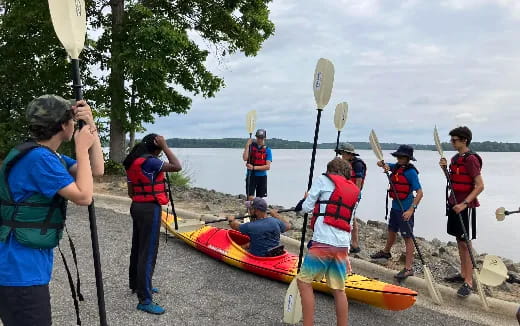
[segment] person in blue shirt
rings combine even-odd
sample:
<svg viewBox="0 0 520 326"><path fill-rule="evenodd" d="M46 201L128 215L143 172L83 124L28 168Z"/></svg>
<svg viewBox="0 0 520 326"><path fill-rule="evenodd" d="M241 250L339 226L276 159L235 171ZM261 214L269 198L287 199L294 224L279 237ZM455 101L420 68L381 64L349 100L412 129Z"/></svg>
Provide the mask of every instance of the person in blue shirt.
<svg viewBox="0 0 520 326"><path fill-rule="evenodd" d="M385 164L381 161L376 164L381 167L387 172L391 171L391 179L395 189L389 186L388 195L393 198L388 225L388 233L387 242L385 248L371 256L372 259L384 259L386 260L391 258L391 249L396 240L397 232L400 232L405 242L406 250L406 259L405 268L394 276L401 281L415 273L412 268L414 256L414 246L412 238L414 222L414 214L417 207L423 197L423 192L420 184L417 170L409 161L416 161L413 155L413 147L406 145L402 145L391 155L397 158L397 164Z"/></svg>
<svg viewBox="0 0 520 326"><path fill-rule="evenodd" d="M102 175L104 171L104 163L101 145L90 107L84 100L72 103L56 95L44 95L33 100L27 107L26 116L32 140L13 149L4 160L0 174L3 180L7 179L7 183L2 181L0 215L0 318L5 326L47 326L52 324L49 287L53 266L53 250L60 238L63 230L63 224L58 224L40 232L29 233L32 227L25 223L28 218L33 221L45 221L50 204L41 208L34 207L34 202L59 204L62 209L54 214L61 218L65 218L66 199L84 207L92 202L93 192L93 175ZM74 133L76 160L56 152L63 142L70 142ZM75 132L75 125L78 120L85 121L85 126L80 130ZM16 202L18 213L8 214L9 207ZM48 243L47 233L53 235Z"/></svg>
<svg viewBox="0 0 520 326"><path fill-rule="evenodd" d="M243 151L243 159L246 163L247 172L246 173L246 194L249 200L255 197L267 197L267 171L270 170L272 159L272 153L270 148L265 145L266 133L265 129L258 129L255 134L256 138L256 143L251 139L248 140Z"/></svg>
<svg viewBox="0 0 520 326"><path fill-rule="evenodd" d="M237 230L250 237L250 242L248 248L250 253L253 255L262 257L269 256L273 249L276 249L280 244L280 234L285 232L291 228L290 224L282 218L276 210L270 210L269 217L267 213L267 204L264 199L257 197L250 201L246 201L246 207L248 207L248 211L254 221L247 223L241 223L237 221L235 217L229 217L228 220L229 224L232 229Z"/></svg>

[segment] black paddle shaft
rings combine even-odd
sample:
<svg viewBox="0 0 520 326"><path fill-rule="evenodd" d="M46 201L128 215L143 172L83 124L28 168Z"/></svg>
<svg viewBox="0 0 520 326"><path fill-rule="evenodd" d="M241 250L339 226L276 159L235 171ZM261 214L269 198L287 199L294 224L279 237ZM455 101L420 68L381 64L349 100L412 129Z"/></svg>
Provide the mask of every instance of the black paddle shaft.
<svg viewBox="0 0 520 326"><path fill-rule="evenodd" d="M477 269L477 265L474 256L472 252L472 248L470 239L461 214L457 213L458 219L459 217L459 222L463 231L464 235L464 239L467 247L473 267L473 269ZM453 199L454 205L458 205L457 200L454 193L452 183L450 179L448 170L444 165L442 168L446 178L452 199Z"/></svg>
<svg viewBox="0 0 520 326"><path fill-rule="evenodd" d="M173 215L174 215L174 224L175 230L178 230L178 220L174 205L172 194L170 182L169 175L167 172L165 174L167 182L168 188L168 194L170 203L171 203Z"/></svg>
<svg viewBox="0 0 520 326"><path fill-rule="evenodd" d="M426 265L422 254L420 250L417 242L412 230L409 220L407 220L406 223L408 230L409 231L413 241L415 247L418 253L420 259L423 266ZM395 193L396 199L402 212L404 213L404 208L400 199L398 198L398 194L394 184L391 179L391 177L387 170L385 173L388 179L391 188L394 193Z"/></svg>
<svg viewBox="0 0 520 326"><path fill-rule="evenodd" d="M98 236L94 201L93 201L88 207L91 238L93 254L95 277L100 321L100 325L105 326L107 325L106 312L104 296L103 279L102 274ZM83 99L79 65L79 59L72 59L73 92L75 99L79 101ZM85 123L80 120L78 124L81 129Z"/></svg>
<svg viewBox="0 0 520 326"><path fill-rule="evenodd" d="M340 135L341 131L339 129L337 134L336 149L336 154L338 150L339 149L339 145Z"/></svg>
<svg viewBox="0 0 520 326"><path fill-rule="evenodd" d="M322 110L318 109L315 130L313 146L311 161L310 171L309 175L307 191L309 191L312 185L313 176L315 160L317 146L319 130L321 116ZM304 218L301 238L300 245L299 255L297 267L297 271L299 272L301 266L303 255L305 239L307 223L308 221L308 213L304 213Z"/></svg>

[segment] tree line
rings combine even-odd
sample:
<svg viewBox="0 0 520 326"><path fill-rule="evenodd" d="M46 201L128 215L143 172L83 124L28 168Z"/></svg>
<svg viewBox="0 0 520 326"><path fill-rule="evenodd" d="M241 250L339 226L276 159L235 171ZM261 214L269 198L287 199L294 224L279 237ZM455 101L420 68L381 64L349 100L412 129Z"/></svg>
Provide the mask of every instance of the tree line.
<svg viewBox="0 0 520 326"><path fill-rule="evenodd" d="M204 139L172 138L167 140L168 146L174 148L243 148L247 139L241 138ZM482 142L472 142L470 146L472 150L479 152L520 152L520 143L508 143L488 141ZM270 148L277 149L312 149L313 144L309 142L294 141L275 138L268 139L267 144ZM436 151L435 145L415 144L409 144L417 150L429 150ZM371 149L369 142L350 142L357 149ZM401 144L395 143L382 143L381 145L383 150L394 150ZM337 143L320 143L317 148L324 149L334 149ZM451 144L447 143L442 144L444 150L453 150Z"/></svg>

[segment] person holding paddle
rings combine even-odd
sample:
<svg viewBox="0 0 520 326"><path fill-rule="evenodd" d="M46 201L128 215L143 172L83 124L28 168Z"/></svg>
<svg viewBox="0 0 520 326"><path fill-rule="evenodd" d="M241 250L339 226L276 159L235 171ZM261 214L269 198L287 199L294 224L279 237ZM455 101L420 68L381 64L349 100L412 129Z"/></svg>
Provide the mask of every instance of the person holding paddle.
<svg viewBox="0 0 520 326"><path fill-rule="evenodd" d="M228 218L228 222L231 228L240 232L250 237L250 242L247 248L252 255L263 257L275 256L282 253L283 249L280 250L280 234L286 232L291 228L291 224L281 217L277 210L271 209L267 214L267 202L261 198L257 197L250 201L246 201L246 206L253 221L246 223L240 223L236 218L232 216Z"/></svg>
<svg viewBox="0 0 520 326"><path fill-rule="evenodd" d="M350 222L353 210L359 196L360 190L350 179L351 175L351 168L348 162L338 157L327 163L327 173L319 176L305 196L305 200L297 205L297 209L301 208L305 212L314 212L309 226L313 231L312 243L302 265L300 272L297 276L298 287L300 292L303 311L303 324L307 326L314 324L314 296L312 285L313 280L320 280L326 276L328 286L332 289L335 300L336 309L337 325L348 325L348 301L344 290L347 270L351 268L347 265L351 226Z"/></svg>
<svg viewBox="0 0 520 326"><path fill-rule="evenodd" d="M398 159L396 164L386 164L382 161L377 162L378 166L383 168L386 172L391 171L390 177L391 185L387 192L388 196L392 199L392 207L390 213L390 219L388 223L388 235L385 248L370 256L373 259L390 259L392 256L390 252L397 238L397 232L400 232L404 240L406 249L406 257L405 268L394 276L401 281L414 274L412 266L414 258L414 244L412 239L414 222L414 213L423 196L423 192L419 180L418 171L410 161L416 161L413 155L413 147L406 145L400 145L397 150L390 154Z"/></svg>
<svg viewBox="0 0 520 326"><path fill-rule="evenodd" d="M482 161L481 157L469 148L472 138L472 132L467 126L462 126L454 129L449 132L451 144L458 153L453 156L449 168L449 176L452 186L452 192L447 199L447 233L456 237L461 263L461 273L450 277L446 277L445 280L451 282L463 282L457 293L461 297L466 297L470 295L473 285L472 272L473 266L469 252L468 246L465 240L463 227L458 216L460 214L463 220L464 226L470 239L476 239L476 208L480 205L477 197L484 189L484 183L481 174ZM447 166L447 159L441 158L439 163L443 171ZM470 225L472 230L471 236L469 236ZM470 223L470 215L472 223Z"/></svg>
<svg viewBox="0 0 520 326"><path fill-rule="evenodd" d="M43 95L33 100L27 107L26 116L31 140L12 149L3 162L0 172L0 260L0 317L4 326L22 326L26 325L47 326L52 324L49 284L52 275L54 250L62 236L65 224L67 199L82 207L91 204L93 195L93 175L104 175L104 161L99 138L90 107L84 100L71 102L55 95ZM63 142L71 141L74 133L76 160L56 152ZM81 119L86 125L75 133L75 123Z"/></svg>
<svg viewBox="0 0 520 326"><path fill-rule="evenodd" d="M129 286L132 291L137 293L139 301L137 309L153 314L161 314L165 312L164 308L152 301L152 293L157 293L158 289L152 287L152 278L157 256L159 241L159 234L161 223L161 205L167 204L169 200L166 187L165 172L179 172L182 168L181 163L168 146L163 136L152 133L144 137L141 143L135 145L123 162L128 177L128 194L132 201L130 211L133 222L132 246L130 255L129 278ZM169 162L164 162L157 157L164 151Z"/></svg>
<svg viewBox="0 0 520 326"><path fill-rule="evenodd" d="M351 167L351 181L362 191L366 174L367 169L366 165L363 160L358 157L360 155L355 152L354 146L349 143L341 143L336 151L343 159L350 163ZM359 246L358 224L354 218L352 225L352 230L351 234L352 240L350 251L351 254L355 253L359 253L361 250ZM361 198L361 192L360 197L356 205L357 206Z"/></svg>
<svg viewBox="0 0 520 326"><path fill-rule="evenodd" d="M266 131L265 129L258 129L255 134L256 138L256 143L250 138L246 143L243 153L243 159L246 163L247 172L246 177L246 194L249 201L250 196L263 197L263 198L267 197L267 170L270 170L272 159L272 152L270 148L265 145Z"/></svg>

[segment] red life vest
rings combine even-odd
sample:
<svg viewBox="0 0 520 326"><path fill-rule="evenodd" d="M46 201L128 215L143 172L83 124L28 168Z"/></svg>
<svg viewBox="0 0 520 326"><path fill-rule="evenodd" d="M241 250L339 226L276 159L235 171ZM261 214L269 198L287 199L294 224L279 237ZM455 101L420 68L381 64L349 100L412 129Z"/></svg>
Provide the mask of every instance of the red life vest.
<svg viewBox="0 0 520 326"><path fill-rule="evenodd" d="M315 205L312 218L310 224L312 229L313 229L318 216L324 216L324 223L345 231L350 232L351 228L350 223L353 209L358 199L360 191L356 185L342 176L333 174L323 174L326 176L334 183L335 188L330 197L329 200L323 201L318 200ZM324 213L320 213L320 208L321 204L326 204L326 208Z"/></svg>
<svg viewBox="0 0 520 326"><path fill-rule="evenodd" d="M135 202L156 202L161 205L164 205L168 203L168 198L165 185L165 175L162 171L158 173L155 179L151 183L148 176L143 173L142 166L147 159L154 156L150 155L146 155L138 158L135 160L127 171L127 176L133 187L133 193L132 200Z"/></svg>
<svg viewBox="0 0 520 326"><path fill-rule="evenodd" d="M395 165L390 176L392 183L394 184L395 190L390 186L388 190L388 194L390 198L395 199L403 200L407 198L412 191L411 185L408 180L404 174L406 170L413 168L419 173L417 169L411 164L405 166Z"/></svg>
<svg viewBox="0 0 520 326"><path fill-rule="evenodd" d="M366 175L367 167L364 161L356 157L350 163L352 168L351 171L351 179L350 179L356 186L357 184L357 179L361 179L361 185L360 189L362 189L364 184L364 182ZM359 162L363 165L364 173L363 177L361 178L356 177L356 172L355 172L353 167L355 163L356 163Z"/></svg>
<svg viewBox="0 0 520 326"><path fill-rule="evenodd" d="M470 151L462 155L457 154L451 159L451 163L449 167L450 177L454 192L468 193L472 191L474 187L474 182L473 178L469 175L465 163L468 156L475 155L480 163L480 169L482 166L482 160L480 156L474 152Z"/></svg>
<svg viewBox="0 0 520 326"><path fill-rule="evenodd" d="M267 147L263 146L260 148L254 143L250 145L250 153L248 162L254 166L261 166L266 165L267 159L266 161L267 153Z"/></svg>

